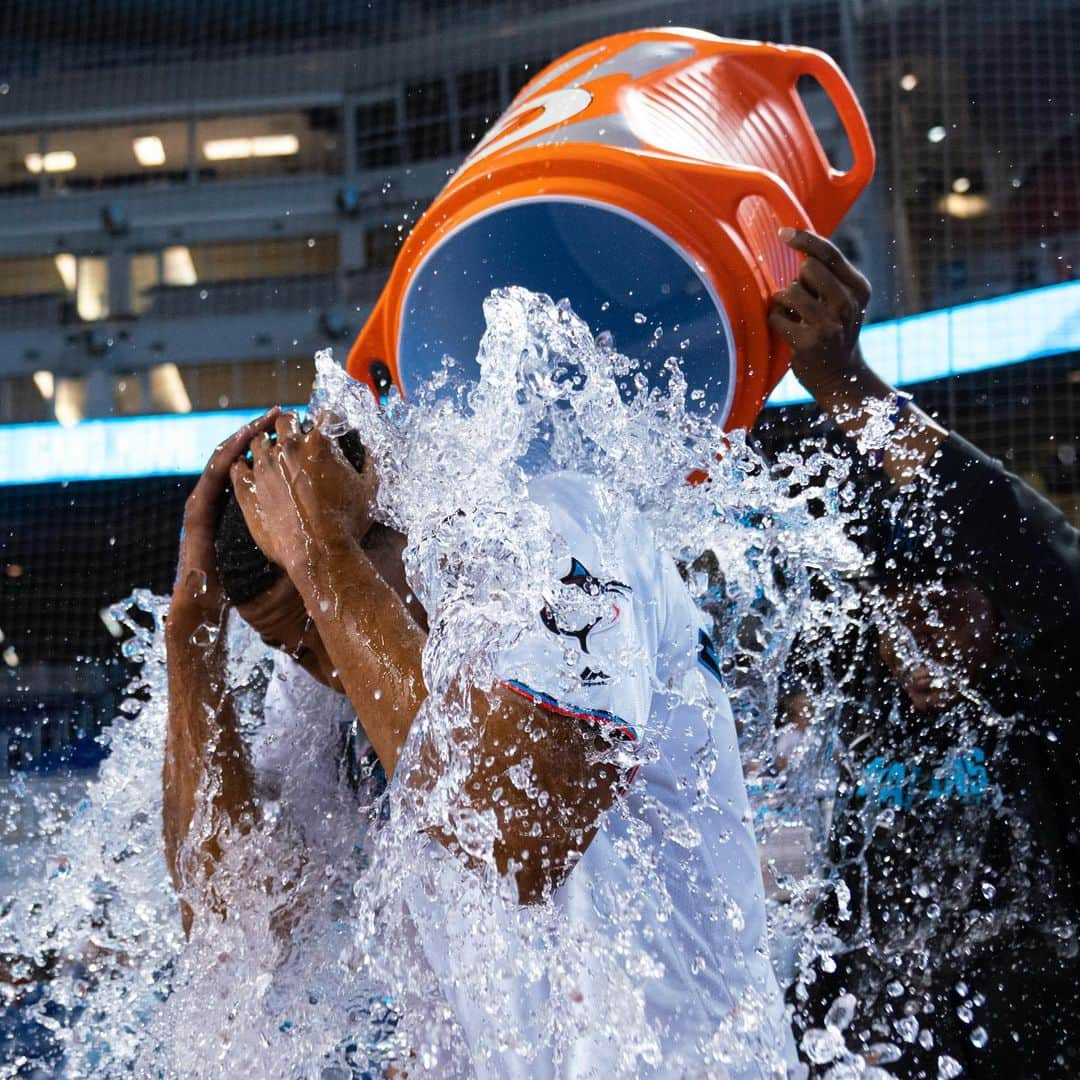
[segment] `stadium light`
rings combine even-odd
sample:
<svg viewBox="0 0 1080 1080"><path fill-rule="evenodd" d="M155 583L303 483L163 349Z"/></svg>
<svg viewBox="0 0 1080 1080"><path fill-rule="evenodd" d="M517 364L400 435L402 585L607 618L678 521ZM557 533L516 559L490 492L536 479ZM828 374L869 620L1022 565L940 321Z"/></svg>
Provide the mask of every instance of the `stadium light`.
<svg viewBox="0 0 1080 1080"><path fill-rule="evenodd" d="M259 136L252 139L254 156L258 157L287 156L299 153L299 138L293 134L278 135Z"/></svg>
<svg viewBox="0 0 1080 1080"><path fill-rule="evenodd" d="M910 92L916 89L918 85L918 78L914 73L908 72L903 75L899 81L900 88L906 92Z"/></svg>
<svg viewBox="0 0 1080 1080"><path fill-rule="evenodd" d="M54 263L64 285L65 289L68 293L75 293L77 285L77 261L75 255L68 253L63 253L55 256Z"/></svg>
<svg viewBox="0 0 1080 1080"><path fill-rule="evenodd" d="M84 399L83 388L77 379L61 379L56 386L54 400L54 414L59 425L64 428L72 428L84 418Z"/></svg>
<svg viewBox="0 0 1080 1080"><path fill-rule="evenodd" d="M935 125L928 130L927 135L928 141L934 144L942 142L947 136L947 132L945 127L941 125Z"/></svg>
<svg viewBox="0 0 1080 1080"><path fill-rule="evenodd" d="M50 401L54 398L55 390L55 380L52 371L40 370L33 373L33 380L36 387L44 400Z"/></svg>
<svg viewBox="0 0 1080 1080"><path fill-rule="evenodd" d="M938 208L952 217L963 220L969 220L985 215L990 209L990 201L985 195L970 193L958 193L954 191L947 194L938 201Z"/></svg>
<svg viewBox="0 0 1080 1080"><path fill-rule="evenodd" d="M191 413L192 405L180 371L175 363L170 362L154 367L149 374L151 399L168 412L186 414Z"/></svg>
<svg viewBox="0 0 1080 1080"><path fill-rule="evenodd" d="M164 249L162 259L162 280L164 284L175 286L189 286L197 284L198 278L192 255L190 249L185 246L175 246Z"/></svg>
<svg viewBox="0 0 1080 1080"><path fill-rule="evenodd" d="M139 164L145 167L153 167L163 165L166 160L165 150L161 138L157 136L146 136L133 139L133 150Z"/></svg>
<svg viewBox="0 0 1080 1080"><path fill-rule="evenodd" d="M256 157L290 156L299 153L299 138L294 134L281 134L239 138L233 138L210 140L204 143L203 150L205 157L212 161L238 160Z"/></svg>
<svg viewBox="0 0 1080 1080"><path fill-rule="evenodd" d="M79 259L79 269L77 277L76 306L80 318L89 323L105 318L109 314L108 299L108 269L105 257L99 256L84 256Z"/></svg>
<svg viewBox="0 0 1080 1080"><path fill-rule="evenodd" d="M216 161L242 159L252 157L251 139L246 138L225 139L211 140L204 143L203 149L204 155L208 160Z"/></svg>
<svg viewBox="0 0 1080 1080"><path fill-rule="evenodd" d="M965 176L960 176L955 178L952 184L952 191L958 194L965 194L969 192L971 188L971 182L969 178Z"/></svg>
<svg viewBox="0 0 1080 1080"><path fill-rule="evenodd" d="M72 151L66 150L49 151L44 155L34 152L26 155L24 160L27 170L33 174L66 172L75 169L77 165L76 155Z"/></svg>

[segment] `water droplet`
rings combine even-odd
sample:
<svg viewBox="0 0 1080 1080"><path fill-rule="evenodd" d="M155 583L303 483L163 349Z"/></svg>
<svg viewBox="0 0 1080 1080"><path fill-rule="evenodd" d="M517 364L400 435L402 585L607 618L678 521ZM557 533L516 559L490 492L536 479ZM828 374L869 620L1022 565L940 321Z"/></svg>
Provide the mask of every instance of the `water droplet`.
<svg viewBox="0 0 1080 1080"><path fill-rule="evenodd" d="M988 1042L988 1034L985 1028L981 1026L977 1026L970 1032L970 1040L975 1047L981 1049L985 1048Z"/></svg>
<svg viewBox="0 0 1080 1080"><path fill-rule="evenodd" d="M850 994L842 994L831 1005L826 1015L825 1022L827 1026L832 1026L841 1031L845 1030L850 1024L854 1016L856 1004L856 998Z"/></svg>
<svg viewBox="0 0 1080 1080"><path fill-rule="evenodd" d="M634 323L640 325L646 323L647 319L646 315L640 312L636 312L633 316Z"/></svg>
<svg viewBox="0 0 1080 1080"><path fill-rule="evenodd" d="M702 841L702 836L699 830L694 827L688 822L683 822L678 825L671 827L666 834L671 841L686 849L693 849L699 847Z"/></svg>
<svg viewBox="0 0 1080 1080"><path fill-rule="evenodd" d="M830 1063L844 1053L846 1048L841 1033L834 1029L811 1029L804 1035L801 1045L806 1056L812 1063L822 1065Z"/></svg>
<svg viewBox="0 0 1080 1080"><path fill-rule="evenodd" d="M190 644L200 647L206 647L215 643L218 639L220 632L220 628L218 625L209 623L202 623L194 630L189 639Z"/></svg>
<svg viewBox="0 0 1080 1080"><path fill-rule="evenodd" d="M877 1064L881 1065L893 1063L899 1060L902 1056L902 1052L900 1048L893 1043L885 1042L873 1044L868 1048L868 1057Z"/></svg>
<svg viewBox="0 0 1080 1080"><path fill-rule="evenodd" d="M903 1041L909 1043L914 1043L918 1035L919 1029L919 1025L918 1020L914 1017L904 1017L894 1022L894 1026Z"/></svg>
<svg viewBox="0 0 1080 1080"><path fill-rule="evenodd" d="M954 1080L963 1073L963 1068L957 1060L948 1055L942 1055L938 1060L938 1080Z"/></svg>

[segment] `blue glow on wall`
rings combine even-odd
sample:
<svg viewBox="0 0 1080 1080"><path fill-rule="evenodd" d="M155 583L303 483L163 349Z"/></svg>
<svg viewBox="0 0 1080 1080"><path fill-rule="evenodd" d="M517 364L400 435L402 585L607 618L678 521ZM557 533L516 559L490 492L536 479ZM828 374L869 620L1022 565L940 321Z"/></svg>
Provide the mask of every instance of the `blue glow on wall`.
<svg viewBox="0 0 1080 1080"><path fill-rule="evenodd" d="M904 385L992 368L1080 349L1080 280L881 323L865 328L861 337L864 354L873 368L893 385ZM198 474L215 446L253 416L255 412L235 411L85 421L68 428L55 423L0 425L0 485ZM768 405L798 404L811 399L789 372L771 395Z"/></svg>
<svg viewBox="0 0 1080 1080"><path fill-rule="evenodd" d="M259 413L255 411L232 411L84 421L68 428L55 423L35 423L0 426L0 484L18 484L199 474L216 445Z"/></svg>

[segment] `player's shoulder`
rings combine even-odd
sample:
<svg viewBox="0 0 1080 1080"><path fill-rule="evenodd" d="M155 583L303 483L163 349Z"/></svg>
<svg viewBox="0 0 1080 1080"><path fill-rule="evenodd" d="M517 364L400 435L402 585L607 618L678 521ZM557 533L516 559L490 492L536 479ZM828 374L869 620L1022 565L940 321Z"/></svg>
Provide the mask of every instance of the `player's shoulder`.
<svg viewBox="0 0 1080 1080"><path fill-rule="evenodd" d="M561 470L542 474L530 479L528 486L529 495L532 500L551 514L555 525L564 520L581 529L588 531L603 531L611 516L609 500L599 479L588 474L567 470Z"/></svg>
<svg viewBox="0 0 1080 1080"><path fill-rule="evenodd" d="M655 597L678 603L685 599L686 589L671 557L660 549L653 529L647 518L624 493L614 490L595 475L569 470L561 470L543 474L531 479L528 490L531 499L548 512L553 530L562 537L574 554L584 563L601 561L610 570L618 570L636 580L636 592L644 591Z"/></svg>

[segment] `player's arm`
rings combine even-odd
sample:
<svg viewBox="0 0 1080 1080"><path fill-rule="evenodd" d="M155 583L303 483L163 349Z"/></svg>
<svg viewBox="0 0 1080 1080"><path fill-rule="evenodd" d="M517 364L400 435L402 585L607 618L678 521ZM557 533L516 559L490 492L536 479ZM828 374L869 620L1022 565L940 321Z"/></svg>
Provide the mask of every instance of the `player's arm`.
<svg viewBox="0 0 1080 1080"><path fill-rule="evenodd" d="M233 461L244 454L252 437L272 428L277 415L276 408L240 430L216 449L186 504L177 575L166 627L169 702L163 771L163 830L166 861L175 887L182 893L187 885L205 886L213 903L209 882L221 851L216 829L227 822L235 828L252 808L252 780L227 683L225 625L227 606L215 572L213 541L217 511ZM217 782L209 786L212 830L187 859L185 846L208 770L217 773ZM185 931L190 930L193 914L188 903L181 901Z"/></svg>
<svg viewBox="0 0 1080 1080"><path fill-rule="evenodd" d="M373 498L370 476L356 473L319 429L301 432L293 416L279 418L276 442L260 437L252 443L252 466L240 460L232 468L233 488L258 546L290 575L312 616L342 683L388 776L394 773L412 724L427 695L421 664L426 635L362 549L352 526L358 500ZM499 826L493 854L500 873L514 873L522 902L537 900L559 883L595 834L601 813L615 802L619 785L619 769L596 759L604 748L572 718L553 715L501 687L487 691L469 690L476 740L464 793L474 811L493 811ZM419 787L433 787L442 772L445 759L432 743L421 745L418 767L406 780ZM532 762L532 793L511 782L507 771L528 756ZM452 824L438 838L450 848L462 848Z"/></svg>
<svg viewBox="0 0 1080 1080"><path fill-rule="evenodd" d="M1025 628L1027 636L1044 640L1046 661L1055 679L1072 668L1068 649L1080 604L1080 534L1061 511L1032 488L909 402L901 409L881 462L888 477L904 488L926 475L937 483L926 493L917 485L908 491L917 499L932 499L936 511L947 516L952 534L952 546L978 573L1002 615ZM896 391L868 367L856 344L871 290L867 281L828 240L807 232L792 230L784 234L789 245L806 256L797 282L773 296L769 323L792 347L791 368L822 409L853 439L861 436L877 405L877 414L896 403Z"/></svg>
<svg viewBox="0 0 1080 1080"><path fill-rule="evenodd" d="M780 231L787 245L805 256L797 281L772 296L768 321L773 330L791 346L791 369L819 406L850 438L858 439L873 420L897 408L897 391L868 367L858 347L858 338L872 290L867 280L829 240L812 233L788 228ZM947 436L947 431L910 402L901 406L882 461L887 476L901 486L915 481Z"/></svg>

